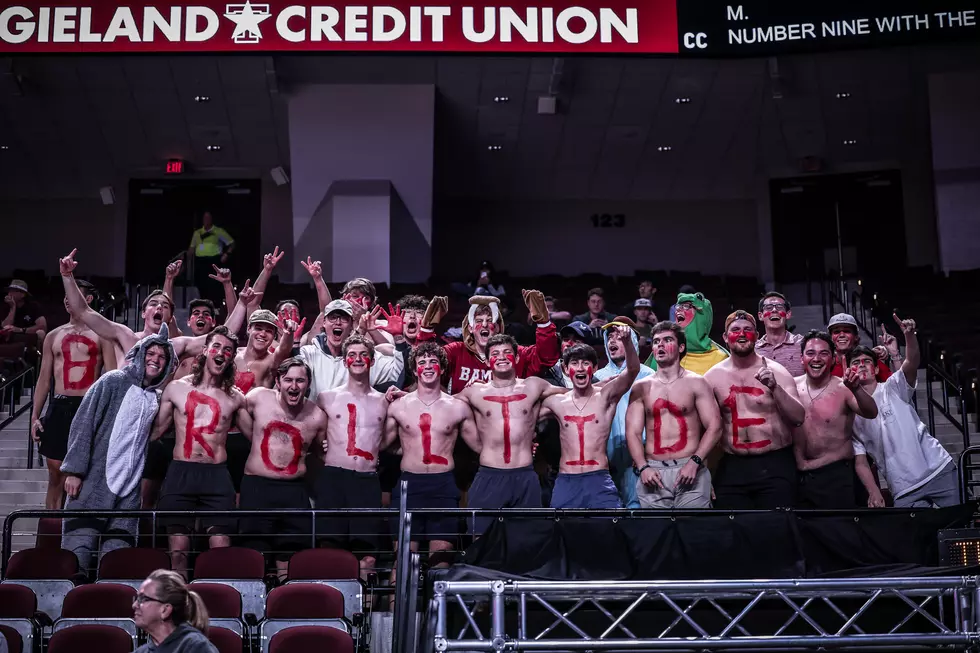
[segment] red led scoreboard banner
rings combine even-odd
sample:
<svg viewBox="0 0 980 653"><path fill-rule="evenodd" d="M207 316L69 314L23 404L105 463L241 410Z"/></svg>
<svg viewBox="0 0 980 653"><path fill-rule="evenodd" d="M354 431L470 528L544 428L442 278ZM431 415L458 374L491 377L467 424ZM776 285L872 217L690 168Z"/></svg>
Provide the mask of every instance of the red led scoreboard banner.
<svg viewBox="0 0 980 653"><path fill-rule="evenodd" d="M325 4L287 0L224 2L208 0L185 4L157 2L124 5L106 0L95 2L40 2L9 5L0 10L0 51L26 53L59 52L153 52L348 51L661 53L678 52L676 0L590 0L576 4L552 1L495 4L452 1L430 5L403 2L369 3L357 2Z"/></svg>
<svg viewBox="0 0 980 653"><path fill-rule="evenodd" d="M980 0L748 0L731 4L717 0L528 0L505 4L451 0L432 5L356 0L330 4L292 0L221 2L214 0L179 2L120 3L109 0L38 0L0 5L0 54L32 53L247 52L354 51L451 53L456 52L554 54L561 53L674 54L711 57L768 56L800 52L980 39Z"/></svg>

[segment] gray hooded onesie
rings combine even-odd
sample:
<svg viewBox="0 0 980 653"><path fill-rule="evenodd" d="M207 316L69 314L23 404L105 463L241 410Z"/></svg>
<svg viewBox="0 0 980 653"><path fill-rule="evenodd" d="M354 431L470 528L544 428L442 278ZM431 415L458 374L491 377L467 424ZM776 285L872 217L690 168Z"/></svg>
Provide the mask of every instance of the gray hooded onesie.
<svg viewBox="0 0 980 653"><path fill-rule="evenodd" d="M62 472L82 477L83 481L78 497L67 501L65 510L138 510L141 506L141 480L150 432L159 406L158 389L175 369L176 358L167 327L163 325L159 333L143 338L127 353L125 366L100 377L86 393L70 428L68 450L61 467ZM102 536L101 553L133 545L137 534L138 518L76 518L64 520L62 548L75 552L82 570L89 570L93 550L98 550L98 537ZM168 352L168 361L163 373L148 387L143 387L146 350L153 345L162 345Z"/></svg>

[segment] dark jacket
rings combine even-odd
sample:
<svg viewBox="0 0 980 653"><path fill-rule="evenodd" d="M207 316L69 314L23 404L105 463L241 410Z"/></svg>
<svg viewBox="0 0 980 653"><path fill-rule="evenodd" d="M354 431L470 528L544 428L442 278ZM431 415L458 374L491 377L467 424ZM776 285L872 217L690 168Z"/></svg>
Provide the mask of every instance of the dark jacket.
<svg viewBox="0 0 980 653"><path fill-rule="evenodd" d="M217 649L202 632L198 630L188 623L182 623L164 641L157 645L151 641L137 649L135 653L218 653Z"/></svg>

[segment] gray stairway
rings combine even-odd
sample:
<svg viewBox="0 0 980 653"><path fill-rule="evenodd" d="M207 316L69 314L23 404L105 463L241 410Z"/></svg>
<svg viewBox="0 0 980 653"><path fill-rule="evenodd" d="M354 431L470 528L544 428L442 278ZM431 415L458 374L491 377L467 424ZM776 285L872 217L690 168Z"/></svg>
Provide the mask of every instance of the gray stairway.
<svg viewBox="0 0 980 653"><path fill-rule="evenodd" d="M27 469L27 465L30 410L29 409L0 432L0 522L10 513L19 509L43 509L47 484L47 468L37 466L35 457L35 469ZM19 520L14 524L13 552L34 546L37 523L36 520ZM0 411L0 419L6 418L7 414ZM30 401L29 395L25 395L22 401Z"/></svg>

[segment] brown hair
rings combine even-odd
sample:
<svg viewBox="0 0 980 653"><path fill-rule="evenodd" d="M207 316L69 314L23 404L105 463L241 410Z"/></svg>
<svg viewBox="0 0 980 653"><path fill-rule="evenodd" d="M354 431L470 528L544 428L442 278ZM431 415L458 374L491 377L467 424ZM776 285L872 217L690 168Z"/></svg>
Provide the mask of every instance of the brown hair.
<svg viewBox="0 0 980 653"><path fill-rule="evenodd" d="M666 320L656 323L651 329L650 338L659 333L665 332L669 331L673 333L678 343L678 349L680 351L679 360L683 358L686 354L686 333L683 327L672 321ZM680 346L684 347L683 351L680 350Z"/></svg>
<svg viewBox="0 0 980 653"><path fill-rule="evenodd" d="M307 363L302 359L298 357L292 357L284 360L277 369L276 374L276 380L280 379L288 373L291 368L298 367L303 367L305 370L308 382L312 382L312 374L311 369Z"/></svg>
<svg viewBox="0 0 980 653"><path fill-rule="evenodd" d="M366 278L359 277L349 280L344 286L340 295L345 295L356 290L368 296L373 304L377 298L377 294L375 286L370 280Z"/></svg>
<svg viewBox="0 0 980 653"><path fill-rule="evenodd" d="M407 295L398 300L397 304L403 311L408 310L415 310L424 313L428 307L429 301L424 296L418 295Z"/></svg>
<svg viewBox="0 0 980 653"><path fill-rule="evenodd" d="M194 387L199 386L203 380L203 377L206 365L206 349L216 336L221 336L231 341L232 344L237 354L238 340L236 335L230 332L226 326L220 325L214 329L207 335L205 343L205 351L198 355L194 362L191 382ZM236 369L234 355L230 364L226 366L220 378L220 387L225 393L230 394L232 388L235 384Z"/></svg>
<svg viewBox="0 0 980 653"><path fill-rule="evenodd" d="M141 308L141 313L145 311L150 300L159 297L163 297L169 304L172 313L174 309L174 303L171 297L167 293L160 289L156 289L149 293L142 303Z"/></svg>
<svg viewBox="0 0 980 653"><path fill-rule="evenodd" d="M418 359L423 356L435 356L438 360L441 369L444 371L448 370L448 358L442 346L434 341L425 341L410 351L408 363L409 368L414 372Z"/></svg>
<svg viewBox="0 0 980 653"><path fill-rule="evenodd" d="M163 603L172 607L171 620L176 627L183 623L188 623L196 629L207 635L208 631L209 617L206 607L201 597L196 592L189 590L188 586L181 575L176 572L165 569L159 569L152 572L147 579L156 583L159 588L160 594L159 599Z"/></svg>
<svg viewBox="0 0 980 653"><path fill-rule="evenodd" d="M351 346L360 344L365 346L373 359L375 346L373 341L365 336L357 333L354 333L345 340L342 345L342 356L346 357L348 351Z"/></svg>

